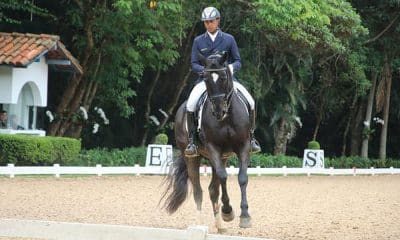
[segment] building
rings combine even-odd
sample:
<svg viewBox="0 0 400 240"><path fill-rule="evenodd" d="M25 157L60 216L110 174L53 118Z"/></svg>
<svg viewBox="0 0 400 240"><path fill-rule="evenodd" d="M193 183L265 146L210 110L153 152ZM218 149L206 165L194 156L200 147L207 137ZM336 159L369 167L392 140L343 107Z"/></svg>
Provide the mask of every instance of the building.
<svg viewBox="0 0 400 240"><path fill-rule="evenodd" d="M43 34L17 33L8 33L0 32L0 110L4 110L8 112L10 122L10 116L18 118L18 124L25 130L20 130L12 129L9 121L7 129L0 129L0 133L17 133L45 135L45 131L36 129L37 107L47 107L48 76L49 66L60 71L67 71L82 75L83 71L78 62L60 41L59 36Z"/></svg>

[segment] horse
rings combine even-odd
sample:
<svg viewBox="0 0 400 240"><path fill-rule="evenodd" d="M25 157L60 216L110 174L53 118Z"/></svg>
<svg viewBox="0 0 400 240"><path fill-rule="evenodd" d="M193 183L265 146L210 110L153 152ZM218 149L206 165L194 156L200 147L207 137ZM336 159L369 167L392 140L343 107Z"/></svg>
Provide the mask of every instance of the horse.
<svg viewBox="0 0 400 240"><path fill-rule="evenodd" d="M204 104L201 116L201 129L198 135L199 142L197 141L199 157L186 158L184 152L188 142L188 137L186 125L186 101L179 108L175 117L175 137L177 146L180 150L180 155L172 164L170 174L167 178L167 187L162 197L165 201L164 208L171 214L175 212L187 198L188 186L188 178L192 185L194 201L200 214L203 196L201 185L199 169L202 158L207 158L212 168L212 177L208 189L213 208L215 223L218 230L222 230L220 218L227 222L232 221L235 217L228 194L226 181L228 176L226 169L227 159L235 153L239 160L239 169L238 180L241 192L241 201L240 205L241 211L239 227L244 228L251 228L251 218L249 214L246 188L248 183L247 169L249 164L250 154L250 122L247 107L239 96L233 85L233 77L228 67L227 60L228 56L225 52L223 55L212 55L207 58L200 56L201 61L205 67L203 79L206 85L207 93L207 98ZM220 215L218 199L220 194L220 186L222 191L221 201L222 205Z"/></svg>

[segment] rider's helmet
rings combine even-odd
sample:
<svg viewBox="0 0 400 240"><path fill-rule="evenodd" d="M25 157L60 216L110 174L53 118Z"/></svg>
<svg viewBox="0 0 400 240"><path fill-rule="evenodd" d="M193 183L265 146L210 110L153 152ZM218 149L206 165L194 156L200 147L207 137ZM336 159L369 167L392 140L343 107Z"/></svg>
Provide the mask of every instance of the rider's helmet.
<svg viewBox="0 0 400 240"><path fill-rule="evenodd" d="M204 21L209 20L213 20L219 18L220 18L220 14L218 10L214 7L208 7L204 9L202 13L201 20Z"/></svg>

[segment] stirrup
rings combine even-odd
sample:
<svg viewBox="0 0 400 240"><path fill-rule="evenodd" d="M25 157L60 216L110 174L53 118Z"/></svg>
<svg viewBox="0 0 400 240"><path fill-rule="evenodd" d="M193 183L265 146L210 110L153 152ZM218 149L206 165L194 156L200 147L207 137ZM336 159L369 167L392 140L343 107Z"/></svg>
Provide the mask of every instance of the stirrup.
<svg viewBox="0 0 400 240"><path fill-rule="evenodd" d="M255 138L253 138L251 139L250 148L250 153L256 153L261 152L261 148L258 142Z"/></svg>
<svg viewBox="0 0 400 240"><path fill-rule="evenodd" d="M185 157L195 157L199 156L198 152L197 151L197 146L195 144L191 143L186 147L185 152Z"/></svg>

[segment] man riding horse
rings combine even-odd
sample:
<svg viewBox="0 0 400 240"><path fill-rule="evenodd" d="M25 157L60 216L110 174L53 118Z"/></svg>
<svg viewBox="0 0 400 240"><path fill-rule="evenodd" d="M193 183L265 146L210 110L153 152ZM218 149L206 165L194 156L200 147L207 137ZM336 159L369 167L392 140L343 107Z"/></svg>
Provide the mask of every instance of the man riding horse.
<svg viewBox="0 0 400 240"><path fill-rule="evenodd" d="M204 74L204 67L200 61L200 55L207 57L213 54L227 52L229 56L228 63L229 68L232 74L241 68L241 63L239 51L234 37L227 33L223 32L219 29L220 15L219 11L213 7L208 7L203 10L201 18L207 31L203 34L196 37L193 43L191 57L191 62L192 70L198 74L201 80ZM195 117L196 106L199 99L206 90L206 86L204 81L199 81L192 90L188 99L186 106L189 144L185 150L185 157L194 157L198 156L197 147L195 144L195 140L197 131L197 120ZM251 153L262 151L257 141L254 137L255 121L255 101L245 87L234 78L234 88L243 94L250 106L249 115L251 126L250 130L251 138Z"/></svg>

